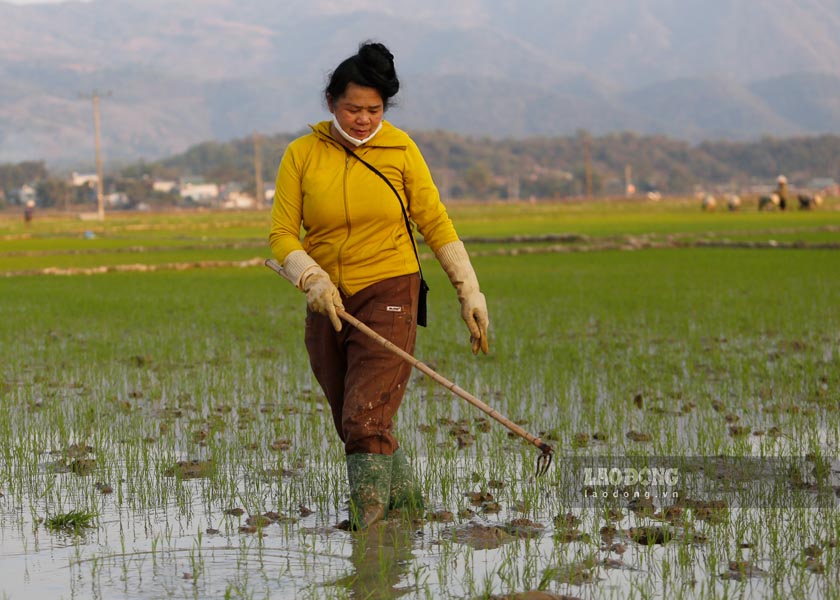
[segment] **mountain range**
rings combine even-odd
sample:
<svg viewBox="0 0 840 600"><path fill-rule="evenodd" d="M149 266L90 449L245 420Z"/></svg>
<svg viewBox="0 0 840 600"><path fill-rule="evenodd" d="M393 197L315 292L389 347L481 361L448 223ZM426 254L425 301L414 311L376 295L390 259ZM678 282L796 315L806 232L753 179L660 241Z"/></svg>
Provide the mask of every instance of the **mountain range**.
<svg viewBox="0 0 840 600"><path fill-rule="evenodd" d="M255 133L294 132L328 116L321 94L330 70L368 38L382 41L394 51L403 87L387 118L409 130L448 130L488 139L569 135L583 129L595 135L624 131L661 135L693 142L840 133L840 5L837 0L603 0L594 3L575 0L406 0L391 3L369 0L101 0L18 6L0 0L0 162L43 160L54 166L91 165L93 154L92 94L99 93L105 162L160 158L206 140L227 140Z"/></svg>

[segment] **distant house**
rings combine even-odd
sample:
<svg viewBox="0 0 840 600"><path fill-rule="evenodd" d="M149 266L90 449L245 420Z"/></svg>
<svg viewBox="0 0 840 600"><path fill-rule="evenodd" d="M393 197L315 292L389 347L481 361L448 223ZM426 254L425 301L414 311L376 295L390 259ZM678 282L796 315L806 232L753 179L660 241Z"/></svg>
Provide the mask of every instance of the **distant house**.
<svg viewBox="0 0 840 600"><path fill-rule="evenodd" d="M244 193L242 184L235 182L230 182L220 187L220 191L221 207L231 209L242 209L253 208L255 204L255 200L252 195Z"/></svg>
<svg viewBox="0 0 840 600"><path fill-rule="evenodd" d="M27 184L22 186L10 194L10 201L19 205L25 206L31 203L35 204L37 200L37 194L35 188Z"/></svg>
<svg viewBox="0 0 840 600"><path fill-rule="evenodd" d="M179 188L179 193L182 199L197 203L210 203L218 198L220 193L218 185L213 183L199 183L195 184L191 183L182 183Z"/></svg>
<svg viewBox="0 0 840 600"><path fill-rule="evenodd" d="M167 193L171 193L176 188L178 184L174 181L161 180L157 180L152 183L152 188L154 192Z"/></svg>
<svg viewBox="0 0 840 600"><path fill-rule="evenodd" d="M222 204L222 208L235 209L247 209L254 208L255 204L255 199L252 195L244 193L240 191L234 191L227 194Z"/></svg>
<svg viewBox="0 0 840 600"><path fill-rule="evenodd" d="M103 199L108 206L112 208L126 208L130 206L130 200L128 195L124 192L117 192L105 195Z"/></svg>
<svg viewBox="0 0 840 600"><path fill-rule="evenodd" d="M96 185L98 181L98 178L96 174L81 174L74 171L71 175L71 186L76 187L88 186L92 187Z"/></svg>

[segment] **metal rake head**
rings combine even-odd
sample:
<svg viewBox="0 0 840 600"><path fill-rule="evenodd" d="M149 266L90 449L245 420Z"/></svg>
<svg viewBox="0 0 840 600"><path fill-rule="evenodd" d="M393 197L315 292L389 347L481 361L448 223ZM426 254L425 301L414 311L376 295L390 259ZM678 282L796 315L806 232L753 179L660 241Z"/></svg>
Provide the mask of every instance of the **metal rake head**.
<svg viewBox="0 0 840 600"><path fill-rule="evenodd" d="M539 446L543 453L537 458L536 478L543 476L548 471L553 459L553 448L547 444L541 442Z"/></svg>

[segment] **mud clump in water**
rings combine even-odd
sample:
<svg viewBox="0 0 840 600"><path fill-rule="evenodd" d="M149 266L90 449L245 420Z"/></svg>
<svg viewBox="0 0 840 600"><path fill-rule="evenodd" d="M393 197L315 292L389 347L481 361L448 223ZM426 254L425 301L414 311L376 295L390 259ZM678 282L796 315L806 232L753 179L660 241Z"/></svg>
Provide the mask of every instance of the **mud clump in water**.
<svg viewBox="0 0 840 600"><path fill-rule="evenodd" d="M532 590L530 591L488 596L488 600L580 600L580 598L576 596L571 596L560 594L556 594L540 590Z"/></svg>
<svg viewBox="0 0 840 600"><path fill-rule="evenodd" d="M453 539L457 542L468 546L476 550L481 550L496 549L503 545L516 539L515 537L500 527L494 526L487 526L475 523L471 523L467 525L459 528L454 531Z"/></svg>
<svg viewBox="0 0 840 600"><path fill-rule="evenodd" d="M656 544L663 545L675 538L674 532L667 528L655 526L648 526L650 527L630 528L628 533L631 540L642 545L652 545Z"/></svg>
<svg viewBox="0 0 840 600"><path fill-rule="evenodd" d="M721 579L739 581L745 581L751 578L767 576L767 572L748 561L730 561L728 565L728 570L720 574Z"/></svg>
<svg viewBox="0 0 840 600"><path fill-rule="evenodd" d="M167 477L177 477L181 479L208 478L214 473L214 465L212 461L205 461L194 459L187 461L179 461L174 465L164 470L163 474Z"/></svg>

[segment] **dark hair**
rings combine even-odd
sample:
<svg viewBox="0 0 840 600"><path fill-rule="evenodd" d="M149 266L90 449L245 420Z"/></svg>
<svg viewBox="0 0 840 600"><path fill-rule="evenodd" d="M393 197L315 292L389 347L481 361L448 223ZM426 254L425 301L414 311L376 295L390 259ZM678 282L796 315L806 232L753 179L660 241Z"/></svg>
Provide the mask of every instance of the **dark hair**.
<svg viewBox="0 0 840 600"><path fill-rule="evenodd" d="M383 101L383 109L387 109L390 98L396 95L399 89L399 81L396 74L393 55L384 44L369 41L361 44L357 53L341 62L331 74L324 94L333 100L339 99L345 92L348 84L352 83L362 86L374 88L380 93Z"/></svg>

